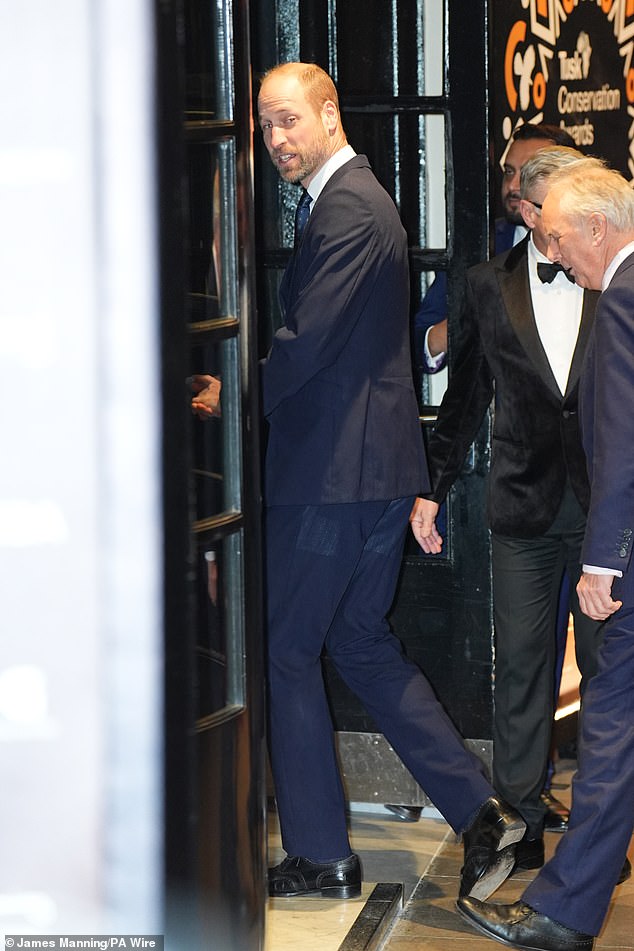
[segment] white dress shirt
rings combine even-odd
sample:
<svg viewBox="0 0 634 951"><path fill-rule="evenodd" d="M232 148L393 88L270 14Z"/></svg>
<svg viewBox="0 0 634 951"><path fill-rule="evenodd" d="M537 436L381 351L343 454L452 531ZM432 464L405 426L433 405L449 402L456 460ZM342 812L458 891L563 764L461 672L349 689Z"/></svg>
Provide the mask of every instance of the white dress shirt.
<svg viewBox="0 0 634 951"><path fill-rule="evenodd" d="M543 283L537 275L537 263L550 263L547 257L536 248L531 237L528 246L528 263L530 288L536 324L541 342L562 395L565 393L572 359L578 336L583 304L583 289L570 281L562 271L558 272L551 283Z"/></svg>
<svg viewBox="0 0 634 951"><path fill-rule="evenodd" d="M310 184L307 190L313 200L308 208L311 213L318 198L326 183L329 179L338 169L349 161L357 154L351 145L346 145L333 154L324 164L315 175Z"/></svg>

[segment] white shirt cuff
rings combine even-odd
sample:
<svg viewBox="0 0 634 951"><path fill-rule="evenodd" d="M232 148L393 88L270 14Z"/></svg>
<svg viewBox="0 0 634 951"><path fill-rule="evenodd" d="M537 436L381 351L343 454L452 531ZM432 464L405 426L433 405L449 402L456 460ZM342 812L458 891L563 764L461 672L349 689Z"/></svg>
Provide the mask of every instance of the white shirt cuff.
<svg viewBox="0 0 634 951"><path fill-rule="evenodd" d="M617 577L622 577L624 573L615 569L609 569L601 567L583 564L582 566L584 573L603 575L611 575Z"/></svg>
<svg viewBox="0 0 634 951"><path fill-rule="evenodd" d="M446 352L442 351L435 356L431 355L428 345L429 334L432 328L433 327L429 327L426 332L424 340L424 351L425 363L429 370L433 371L439 368L442 364L446 356Z"/></svg>

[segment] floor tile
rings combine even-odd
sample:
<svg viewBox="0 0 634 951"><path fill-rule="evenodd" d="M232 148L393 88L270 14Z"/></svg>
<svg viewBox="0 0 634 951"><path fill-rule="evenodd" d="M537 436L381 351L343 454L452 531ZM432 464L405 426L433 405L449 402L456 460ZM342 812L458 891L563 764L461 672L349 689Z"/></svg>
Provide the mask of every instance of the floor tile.
<svg viewBox="0 0 634 951"><path fill-rule="evenodd" d="M360 855L364 871L364 884L361 898L351 901L335 901L313 898L268 901L266 951L337 951L376 882L401 882L404 887L405 905L383 945L383 951L481 951L496 947L495 943L475 933L458 914L455 907L462 861L462 846L446 822L437 818L423 818L417 823L402 822L390 813L374 809L371 813L353 812L350 819L352 848ZM617 888L604 929L595 944L595 951L634 951L634 882L630 881ZM512 876L496 893L496 901L514 902L537 872L528 871ZM558 766L553 792L567 805L570 800L570 783L575 763L566 760ZM269 858L272 865L283 857L275 813L271 812L269 823ZM546 857L551 855L562 837L554 832L545 835ZM634 837L629 859L634 859Z"/></svg>

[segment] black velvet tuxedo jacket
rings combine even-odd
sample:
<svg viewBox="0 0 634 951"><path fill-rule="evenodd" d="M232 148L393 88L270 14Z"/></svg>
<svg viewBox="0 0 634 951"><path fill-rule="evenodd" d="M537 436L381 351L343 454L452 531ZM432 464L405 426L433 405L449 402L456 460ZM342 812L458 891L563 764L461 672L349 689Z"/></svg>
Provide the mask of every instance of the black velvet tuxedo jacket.
<svg viewBox="0 0 634 951"><path fill-rule="evenodd" d="M334 173L318 196L298 247L285 272L279 293L285 322L275 336L270 352L262 367L263 412L269 424L264 494L268 505L306 505L391 500L429 490L429 484L412 377L409 338L409 278L406 236L393 202L376 179L365 156L357 155Z"/></svg>
<svg viewBox="0 0 634 951"><path fill-rule="evenodd" d="M623 573L623 580L615 582L615 597L620 597L629 609L634 602L634 579L629 576L634 530L634 255L630 255L618 268L608 287L600 296L581 383L580 412L584 446L587 454L591 486L591 499L582 554L584 564L614 569Z"/></svg>
<svg viewBox="0 0 634 951"><path fill-rule="evenodd" d="M430 497L441 502L459 473L466 454L477 433L493 396L495 397L488 502L489 525L493 532L512 537L535 537L547 531L558 511L567 479L585 512L589 501L589 486L579 427L578 402L579 379L598 293L585 291L579 334L565 394L561 394L539 337L531 299L528 271L528 236L512 249L467 271L464 319L457 359L428 448L433 493Z"/></svg>

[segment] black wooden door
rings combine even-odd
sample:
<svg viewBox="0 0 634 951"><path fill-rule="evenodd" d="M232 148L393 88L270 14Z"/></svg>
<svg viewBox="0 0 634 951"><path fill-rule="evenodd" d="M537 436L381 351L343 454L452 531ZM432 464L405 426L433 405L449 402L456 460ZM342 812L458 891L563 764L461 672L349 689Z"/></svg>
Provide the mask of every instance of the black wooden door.
<svg viewBox="0 0 634 951"><path fill-rule="evenodd" d="M265 896L264 687L261 618L258 416L253 267L253 196L248 5L244 0L185 0L156 3L159 43L158 96L164 424L163 465L165 492L165 619L166 631L165 860L168 942L172 947L226 951L258 951L263 945ZM192 382L202 374L221 392L207 420L191 414Z"/></svg>

